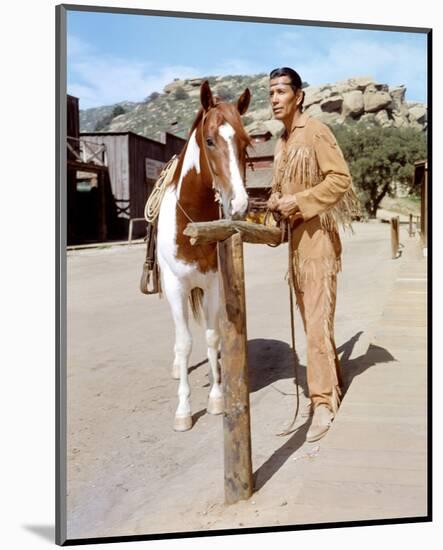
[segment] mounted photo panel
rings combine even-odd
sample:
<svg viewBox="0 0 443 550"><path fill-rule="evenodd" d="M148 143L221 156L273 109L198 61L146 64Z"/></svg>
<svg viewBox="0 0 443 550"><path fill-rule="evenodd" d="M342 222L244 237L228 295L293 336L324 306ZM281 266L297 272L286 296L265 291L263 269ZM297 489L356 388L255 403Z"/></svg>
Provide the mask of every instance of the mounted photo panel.
<svg viewBox="0 0 443 550"><path fill-rule="evenodd" d="M56 543L66 545L432 521L431 458L431 372L428 271L431 254L432 157L431 29L87 6L57 6L57 351L56 433L57 462Z"/></svg>

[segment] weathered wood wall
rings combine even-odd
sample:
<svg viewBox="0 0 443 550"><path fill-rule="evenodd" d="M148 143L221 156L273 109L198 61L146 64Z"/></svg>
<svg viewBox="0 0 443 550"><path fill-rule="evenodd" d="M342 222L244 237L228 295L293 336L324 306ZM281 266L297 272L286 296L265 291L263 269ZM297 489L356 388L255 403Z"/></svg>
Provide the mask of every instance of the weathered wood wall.
<svg viewBox="0 0 443 550"><path fill-rule="evenodd" d="M146 158L166 163L172 155L181 151L186 141L166 133L166 144L143 137L131 132L124 133L81 133L84 139L98 144L105 143L107 150L107 159L110 183L115 202L119 211L119 217L126 219L143 217L145 203L155 181L146 178Z"/></svg>

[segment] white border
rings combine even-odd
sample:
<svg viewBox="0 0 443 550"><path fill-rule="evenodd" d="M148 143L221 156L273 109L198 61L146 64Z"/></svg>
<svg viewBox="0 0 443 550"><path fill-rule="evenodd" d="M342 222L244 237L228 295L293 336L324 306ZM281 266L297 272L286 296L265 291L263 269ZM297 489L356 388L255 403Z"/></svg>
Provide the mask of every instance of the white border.
<svg viewBox="0 0 443 550"><path fill-rule="evenodd" d="M55 82L54 78L55 2L39 0L4 3L2 10L2 29L0 33L2 60L1 112L3 145L1 234L2 238L2 395L1 399L2 435L2 546L9 550L51 548L54 544L35 532L46 533L54 521L54 305L54 175L55 155L54 128ZM443 89L441 80L442 24L437 1L426 0L410 5L398 1L374 0L370 3L350 1L266 3L228 0L217 4L195 0L188 0L185 4L176 0L127 1L97 0L81 4L136 8L279 17L315 20L427 27L434 28L434 122L434 198L436 224L434 236L434 281L442 280L438 254L441 231L438 208L443 182L441 167L441 104L438 92ZM133 548L144 545L152 549L201 548L247 548L277 545L281 548L373 549L377 545L384 547L399 545L405 550L432 544L442 527L440 466L443 462L441 454L441 398L435 406L434 464L435 496L433 524L383 526L207 538L169 540L132 543L107 544L104 548ZM439 335L441 290L434 283L434 334ZM441 354L434 353L434 388L443 388L440 364Z"/></svg>

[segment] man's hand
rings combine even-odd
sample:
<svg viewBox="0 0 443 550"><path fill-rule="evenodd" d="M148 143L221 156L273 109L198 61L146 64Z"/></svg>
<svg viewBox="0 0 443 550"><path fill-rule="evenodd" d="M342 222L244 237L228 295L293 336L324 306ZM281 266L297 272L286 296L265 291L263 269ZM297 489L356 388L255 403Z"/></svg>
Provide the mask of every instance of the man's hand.
<svg viewBox="0 0 443 550"><path fill-rule="evenodd" d="M296 199L294 195L287 194L282 196L278 201L276 207L277 212L281 214L283 218L288 218L293 215L299 212Z"/></svg>
<svg viewBox="0 0 443 550"><path fill-rule="evenodd" d="M275 211L278 205L279 200L282 196L280 192L273 192L267 202L267 208L272 211Z"/></svg>

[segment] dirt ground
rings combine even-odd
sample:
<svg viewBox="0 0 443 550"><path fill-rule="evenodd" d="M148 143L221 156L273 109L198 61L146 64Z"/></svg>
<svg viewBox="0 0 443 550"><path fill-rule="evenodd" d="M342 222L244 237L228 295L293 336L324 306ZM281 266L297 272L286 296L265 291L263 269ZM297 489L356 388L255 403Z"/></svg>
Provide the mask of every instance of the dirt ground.
<svg viewBox="0 0 443 550"><path fill-rule="evenodd" d="M222 417L206 414L208 390L208 368L203 330L193 323L194 344L190 364L190 379L194 426L190 432L176 433L172 428L178 385L170 376L173 354L173 325L166 299L141 294L138 287L145 250L143 244L69 252L68 260L68 539L296 524L310 522L306 508L297 499L306 473L321 453L323 443L307 444L304 440L310 422L300 418L296 433L284 438L275 435L288 425L294 411L295 401L290 346L290 333L287 284L284 280L287 257L286 247L272 248L262 245L245 245L245 265L252 435L252 451L255 491L251 499L232 506L223 505L223 440ZM381 223L355 224L355 235L344 235L343 272L340 276L335 331L346 384L349 388L365 367L356 358L364 357L398 269L397 264L390 260L389 226ZM300 319L297 315L297 347L301 387L306 392L305 341ZM302 394L302 406L308 400Z"/></svg>

